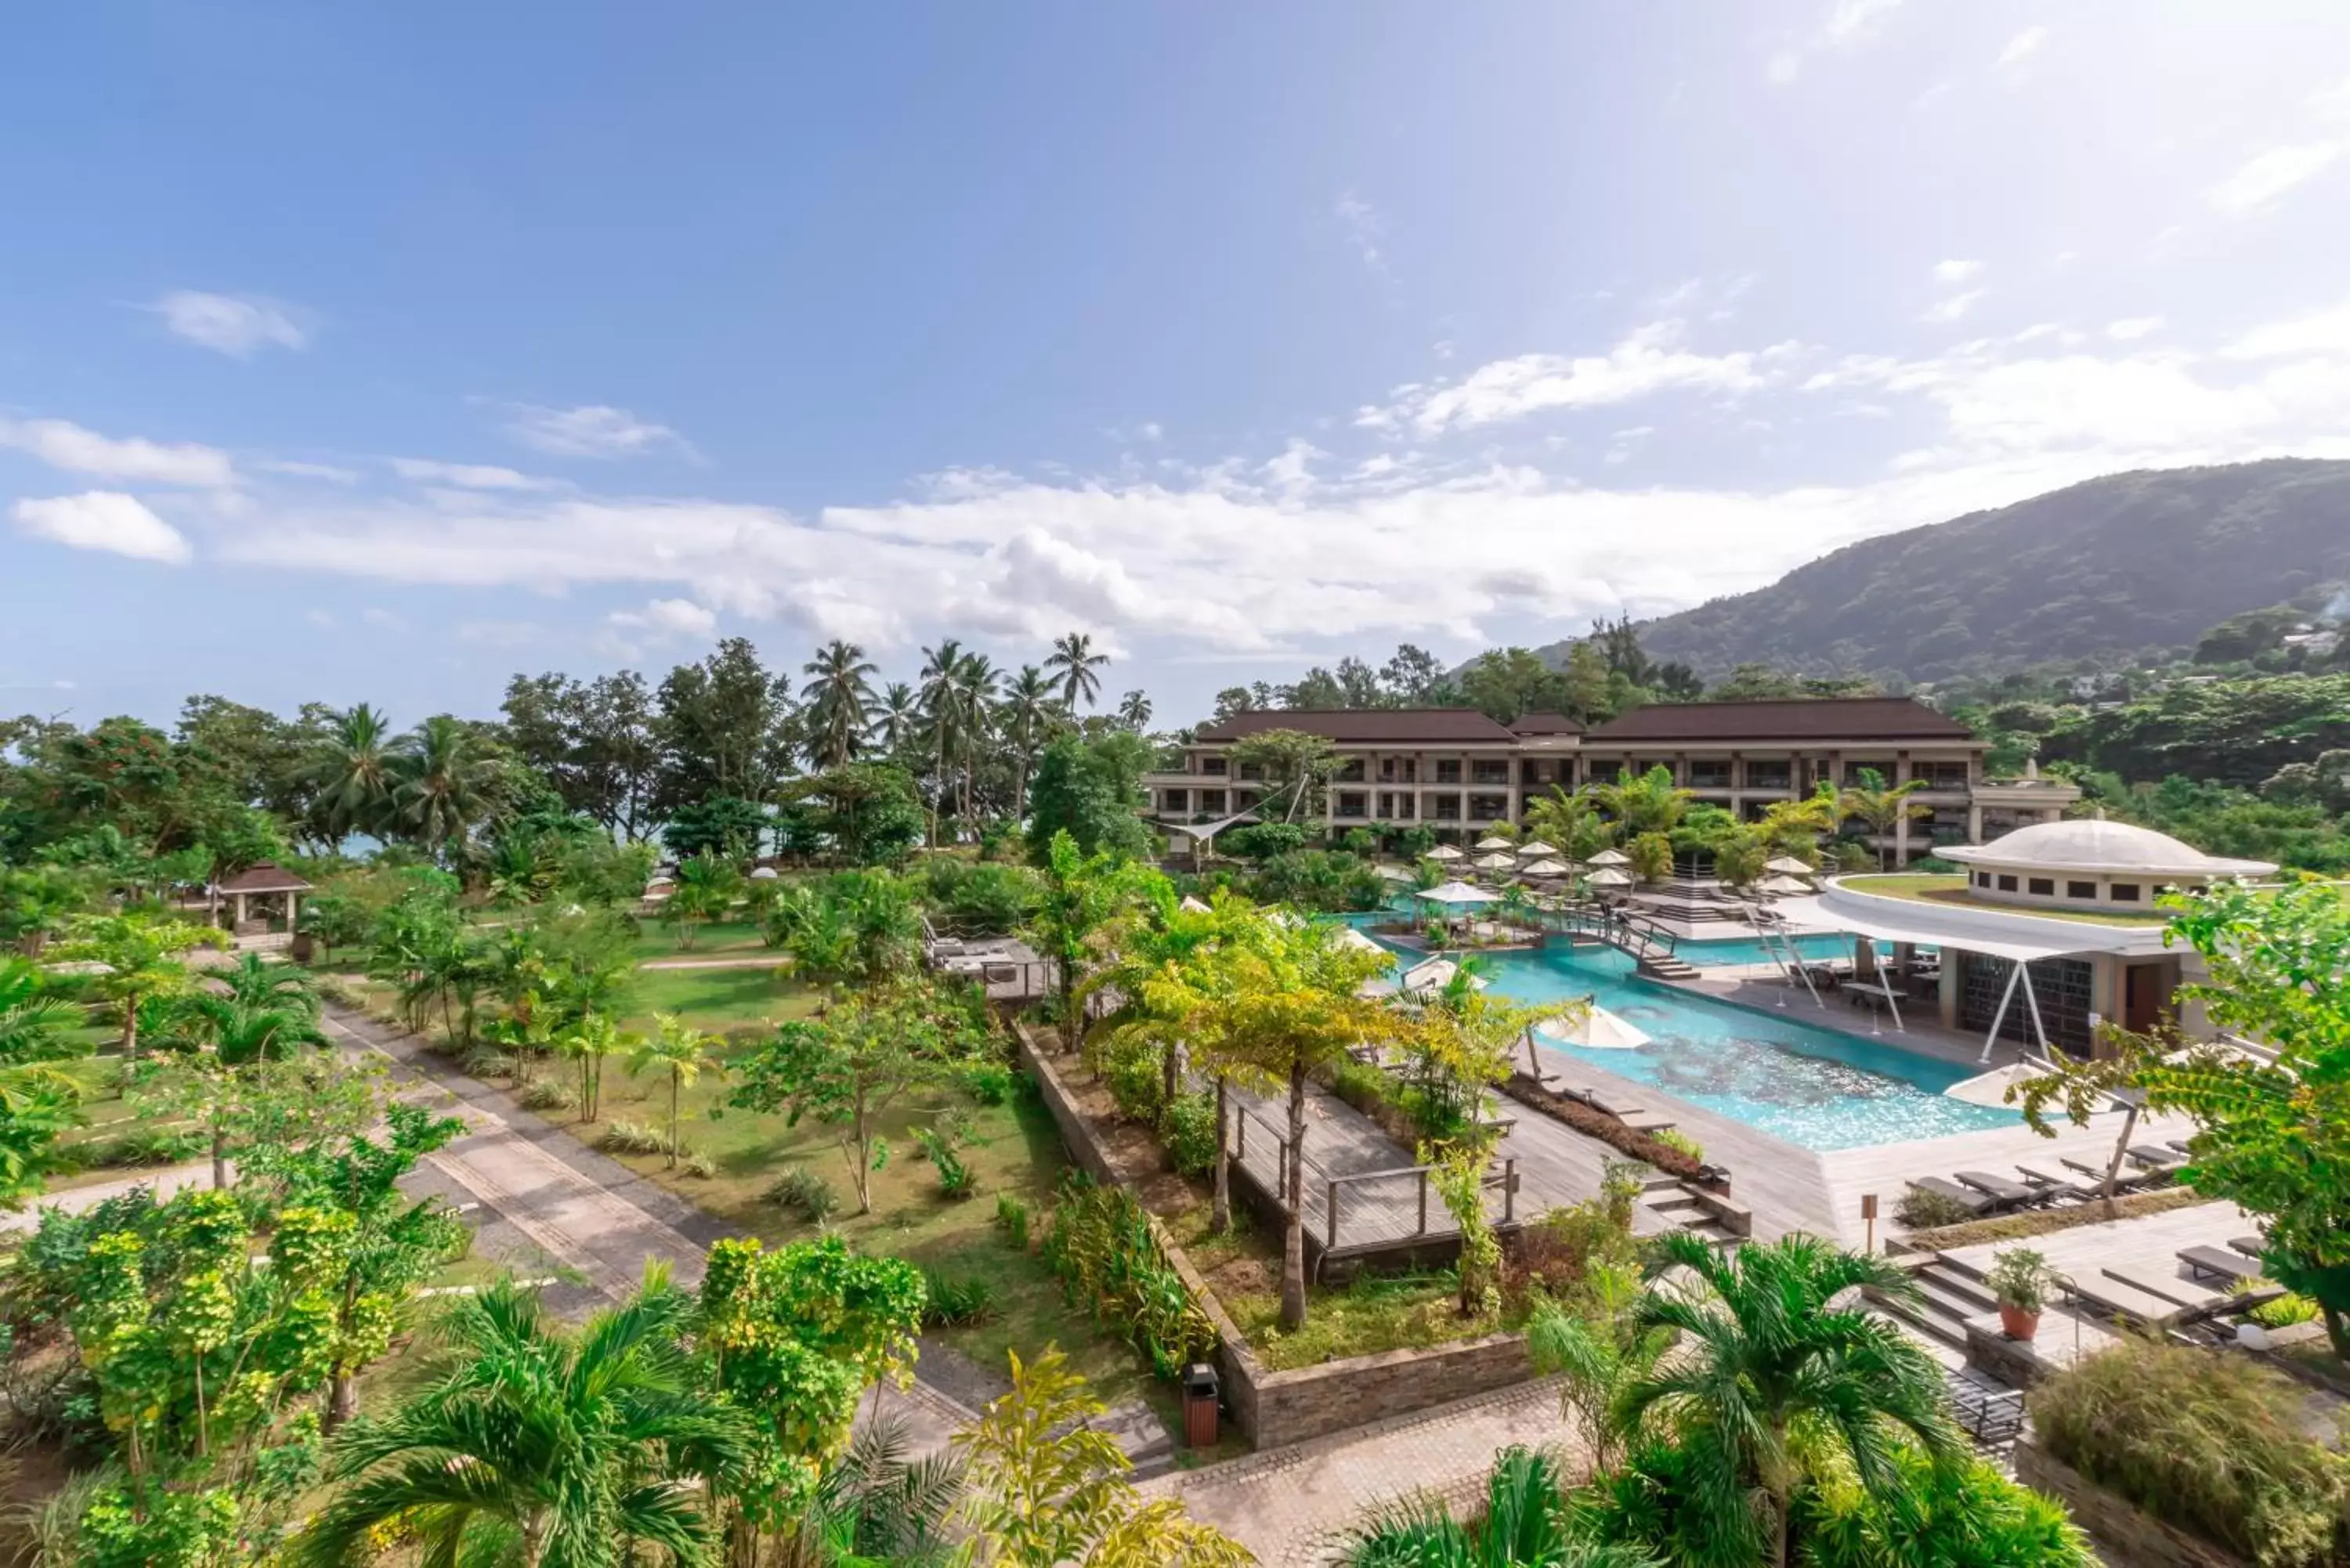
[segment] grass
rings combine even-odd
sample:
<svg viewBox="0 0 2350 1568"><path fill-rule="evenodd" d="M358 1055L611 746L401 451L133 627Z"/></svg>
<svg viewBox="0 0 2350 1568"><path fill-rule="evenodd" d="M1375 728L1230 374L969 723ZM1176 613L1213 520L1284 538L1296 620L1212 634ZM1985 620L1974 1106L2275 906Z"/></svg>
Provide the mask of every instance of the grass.
<svg viewBox="0 0 2350 1568"><path fill-rule="evenodd" d="M678 928L657 918L643 919L634 946L639 961L750 956L766 950L758 923L750 921L719 921L702 925L696 929L691 949L680 947Z"/></svg>
<svg viewBox="0 0 2350 1568"><path fill-rule="evenodd" d="M1854 875L1842 879L1853 891L1925 902L1998 909L2022 915L2095 924L2130 926L2166 924L2168 915L2159 912L2141 913L2046 908L2036 905L1998 903L1972 897L1967 877L1962 875L1899 873Z"/></svg>
<svg viewBox="0 0 2350 1568"><path fill-rule="evenodd" d="M703 1029L718 1032L806 1015L816 1006L816 993L805 985L777 977L775 971L764 968L639 971L632 984L624 1027L639 1030L651 1027L653 1013L676 1013Z"/></svg>

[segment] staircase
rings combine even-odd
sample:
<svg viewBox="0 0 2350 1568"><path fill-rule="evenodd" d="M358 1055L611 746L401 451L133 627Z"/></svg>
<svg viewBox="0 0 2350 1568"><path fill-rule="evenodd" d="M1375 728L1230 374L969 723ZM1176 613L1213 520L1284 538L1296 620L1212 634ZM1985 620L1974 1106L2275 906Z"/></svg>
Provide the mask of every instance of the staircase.
<svg viewBox="0 0 2350 1568"><path fill-rule="evenodd" d="M1674 954L1661 953L1641 957L1637 963L1637 972L1648 978L1666 981L1686 981L1698 979L1700 972L1697 968Z"/></svg>
<svg viewBox="0 0 2350 1568"><path fill-rule="evenodd" d="M1925 1254L1901 1262L1920 1293L1918 1302L1900 1302L1871 1289L1865 1293L1882 1312L1934 1340L1964 1354L1968 1346L1966 1319L1997 1310L1997 1298L1974 1273L1944 1260L1939 1254Z"/></svg>
<svg viewBox="0 0 2350 1568"><path fill-rule="evenodd" d="M1645 1199L1645 1208L1669 1226L1710 1242L1721 1251L1732 1251L1745 1240L1677 1184L1669 1192Z"/></svg>

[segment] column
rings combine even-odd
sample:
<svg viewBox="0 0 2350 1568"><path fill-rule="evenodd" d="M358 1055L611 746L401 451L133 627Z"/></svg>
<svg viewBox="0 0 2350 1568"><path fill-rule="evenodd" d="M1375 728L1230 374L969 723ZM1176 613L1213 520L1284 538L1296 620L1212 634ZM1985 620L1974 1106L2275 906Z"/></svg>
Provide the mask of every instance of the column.
<svg viewBox="0 0 2350 1568"><path fill-rule="evenodd" d="M1982 807L1970 800L1968 807L1967 819L1967 830L1968 841L1971 844L1980 844L1983 842Z"/></svg>

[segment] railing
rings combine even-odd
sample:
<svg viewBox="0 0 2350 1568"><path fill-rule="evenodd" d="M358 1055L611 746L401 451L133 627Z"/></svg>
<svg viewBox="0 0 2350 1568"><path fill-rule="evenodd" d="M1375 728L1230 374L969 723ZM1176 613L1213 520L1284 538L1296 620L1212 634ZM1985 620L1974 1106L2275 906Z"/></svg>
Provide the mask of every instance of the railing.
<svg viewBox="0 0 2350 1568"><path fill-rule="evenodd" d="M1657 921L1604 906L1569 905L1541 909L1544 922L1556 922L1552 928L1567 933L1583 932L1640 958L1674 955L1679 937Z"/></svg>
<svg viewBox="0 0 2350 1568"><path fill-rule="evenodd" d="M1436 1226L1430 1225L1430 1166L1418 1165L1334 1176L1309 1156L1295 1156L1282 1129L1250 1107L1240 1106L1233 1119L1233 1141L1227 1152L1236 1167L1262 1186L1264 1177L1249 1160L1251 1122L1262 1128L1257 1146L1260 1161L1268 1144L1273 1151L1273 1198L1277 1207L1286 1208L1292 1158L1298 1158L1304 1228L1326 1254L1409 1245L1458 1230L1439 1197L1435 1204ZM1514 1224L1518 1181L1514 1156L1503 1158L1482 1179L1483 1188L1502 1194L1501 1224ZM1374 1194L1378 1188L1393 1189L1407 1184L1409 1195L1388 1202Z"/></svg>

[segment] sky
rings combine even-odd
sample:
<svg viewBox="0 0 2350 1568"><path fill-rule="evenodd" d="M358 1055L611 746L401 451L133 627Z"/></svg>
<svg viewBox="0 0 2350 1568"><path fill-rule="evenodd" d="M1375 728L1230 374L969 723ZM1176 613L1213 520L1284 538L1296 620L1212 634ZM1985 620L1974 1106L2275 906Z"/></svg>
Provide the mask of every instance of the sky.
<svg viewBox="0 0 2350 1568"><path fill-rule="evenodd" d="M1017 667L1077 628L1115 654L1106 695L1143 688L1164 725L1202 718L1216 689L1413 640L1452 659L1747 589L1835 546L2128 468L2350 452L2350 5L2258 0L1644 0L1643 4L919 5L145 5L111 0L18 16L0 80L0 711L167 720L193 691L290 711L305 701L488 715L514 671L661 670L740 635L786 670L839 636L900 679L944 636Z"/></svg>

